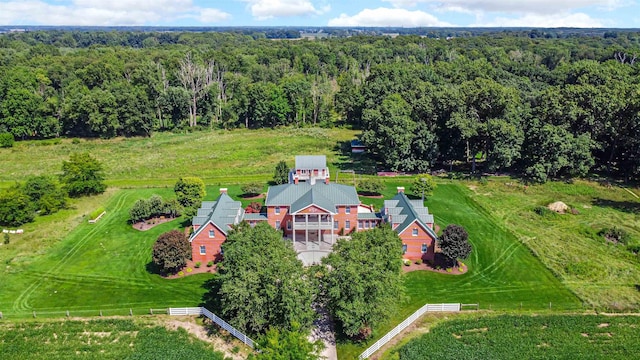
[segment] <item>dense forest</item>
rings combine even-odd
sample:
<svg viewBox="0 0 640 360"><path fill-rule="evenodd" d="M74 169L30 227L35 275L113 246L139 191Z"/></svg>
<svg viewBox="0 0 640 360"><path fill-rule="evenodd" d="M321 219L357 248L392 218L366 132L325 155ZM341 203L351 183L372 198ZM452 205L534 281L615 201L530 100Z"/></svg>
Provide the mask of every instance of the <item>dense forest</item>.
<svg viewBox="0 0 640 360"><path fill-rule="evenodd" d="M398 171L425 171L467 161L473 170L494 171L508 171L540 183L550 178L581 176L593 170L626 179L640 175L640 53L640 33L607 31L601 36L577 36L557 38L541 30L493 33L470 37L433 38L410 35L397 36L357 36L311 40L272 40L260 35L237 32L166 32L66 31L54 30L0 34L0 133L11 133L16 140L76 137L148 136L154 131L212 128L253 128L289 126L350 126L362 129L362 140L383 169Z"/></svg>

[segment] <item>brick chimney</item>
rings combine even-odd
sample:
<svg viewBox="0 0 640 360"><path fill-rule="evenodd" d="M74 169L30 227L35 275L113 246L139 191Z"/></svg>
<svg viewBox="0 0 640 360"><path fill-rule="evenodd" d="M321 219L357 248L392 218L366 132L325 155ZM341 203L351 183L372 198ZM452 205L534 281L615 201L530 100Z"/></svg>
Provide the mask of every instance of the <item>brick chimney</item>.
<svg viewBox="0 0 640 360"><path fill-rule="evenodd" d="M397 187L397 192L399 193L403 193L405 192L405 188L403 187Z"/></svg>
<svg viewBox="0 0 640 360"><path fill-rule="evenodd" d="M330 179L328 176L326 177L324 182L326 183L324 184L329 184L330 183Z"/></svg>
<svg viewBox="0 0 640 360"><path fill-rule="evenodd" d="M229 189L225 188L220 188L220 194L227 194L227 190Z"/></svg>

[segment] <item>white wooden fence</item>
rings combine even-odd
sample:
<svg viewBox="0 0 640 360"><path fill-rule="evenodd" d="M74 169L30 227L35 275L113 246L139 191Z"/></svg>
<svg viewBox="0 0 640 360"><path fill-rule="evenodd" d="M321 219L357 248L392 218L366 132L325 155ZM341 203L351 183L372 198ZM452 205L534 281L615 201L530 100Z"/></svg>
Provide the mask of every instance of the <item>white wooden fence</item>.
<svg viewBox="0 0 640 360"><path fill-rule="evenodd" d="M461 303L452 303L450 304L426 304L415 312L410 316L367 349L359 356L359 359L367 359L369 357L406 328L426 312L456 312L460 311Z"/></svg>
<svg viewBox="0 0 640 360"><path fill-rule="evenodd" d="M188 308L168 308L168 315L203 315L205 316L237 338L245 344L253 349L255 345L253 340L248 337L244 334L233 327L223 320L207 309L203 307L192 307Z"/></svg>

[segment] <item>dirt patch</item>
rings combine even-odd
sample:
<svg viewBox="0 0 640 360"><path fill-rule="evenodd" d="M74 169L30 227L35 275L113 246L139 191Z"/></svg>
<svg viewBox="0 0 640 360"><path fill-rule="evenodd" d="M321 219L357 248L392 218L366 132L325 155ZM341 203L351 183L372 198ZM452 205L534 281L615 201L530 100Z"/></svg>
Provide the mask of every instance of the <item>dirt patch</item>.
<svg viewBox="0 0 640 360"><path fill-rule="evenodd" d="M459 262L459 266L456 266L447 268L447 262L445 258L440 253L436 253L433 261L420 264L416 264L413 260L409 266L403 265L402 270L406 273L414 271L429 271L452 275L460 275L464 274L469 270L465 263Z"/></svg>
<svg viewBox="0 0 640 360"><path fill-rule="evenodd" d="M201 264L199 268L195 268L195 262L189 259L185 268L175 274L170 274L163 277L169 279L173 279L191 275L195 274L208 273L214 273L218 270L215 264L211 267L207 267L206 264Z"/></svg>
<svg viewBox="0 0 640 360"><path fill-rule="evenodd" d="M602 323L598 325L598 329L599 328L609 327L609 323Z"/></svg>
<svg viewBox="0 0 640 360"><path fill-rule="evenodd" d="M241 195L240 197L243 199L248 200L261 199L265 197L265 196L264 192L263 194L259 194L254 196L247 196Z"/></svg>
<svg viewBox="0 0 640 360"><path fill-rule="evenodd" d="M175 220L176 218L157 217L159 218L154 218L139 222L132 225L133 228L140 231L145 231L150 229L158 225Z"/></svg>
<svg viewBox="0 0 640 360"><path fill-rule="evenodd" d="M549 210L556 212L560 214L564 214L569 209L568 205L567 205L561 201L557 201L557 202L552 203L547 206Z"/></svg>
<svg viewBox="0 0 640 360"><path fill-rule="evenodd" d="M178 319L169 319L164 324L165 327L171 330L177 330L178 328L182 328L199 339L212 344L216 351L224 353L225 357L235 360L244 360L251 351L244 348L244 344L226 340L220 337L210 334L209 329L205 325L197 323L195 317L185 317Z"/></svg>
<svg viewBox="0 0 640 360"><path fill-rule="evenodd" d="M468 185L468 188L473 191L476 192L478 187L479 186L473 185Z"/></svg>

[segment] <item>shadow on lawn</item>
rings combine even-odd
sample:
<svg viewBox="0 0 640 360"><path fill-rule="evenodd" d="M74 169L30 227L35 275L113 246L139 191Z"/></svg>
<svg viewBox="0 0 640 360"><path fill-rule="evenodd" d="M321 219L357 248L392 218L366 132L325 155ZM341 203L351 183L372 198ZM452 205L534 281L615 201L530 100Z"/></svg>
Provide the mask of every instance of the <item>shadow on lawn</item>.
<svg viewBox="0 0 640 360"><path fill-rule="evenodd" d="M606 207L614 209L628 213L640 213L640 202L630 201L618 201L606 199L598 199L593 199L592 204L595 206Z"/></svg>
<svg viewBox="0 0 640 360"><path fill-rule="evenodd" d="M204 307L213 312L220 315L221 305L221 298L219 295L219 291L222 284L217 276L213 278L206 281L202 284L202 288L208 290L202 297L202 301L199 306Z"/></svg>

